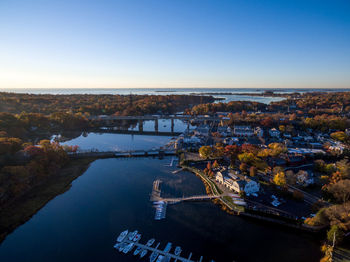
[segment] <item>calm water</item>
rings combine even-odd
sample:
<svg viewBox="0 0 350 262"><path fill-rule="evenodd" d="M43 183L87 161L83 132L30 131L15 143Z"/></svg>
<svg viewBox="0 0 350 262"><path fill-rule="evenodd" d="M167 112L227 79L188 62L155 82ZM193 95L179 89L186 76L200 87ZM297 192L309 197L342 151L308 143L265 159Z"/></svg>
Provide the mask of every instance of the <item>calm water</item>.
<svg viewBox="0 0 350 262"><path fill-rule="evenodd" d="M166 166L170 161L170 157L162 160L150 158L135 158L133 159L104 159L93 162L88 170L74 182L70 190L52 200L26 223L15 230L0 246L0 261L10 262L15 261L27 262L46 261L142 261L130 254L125 255L115 251L112 247L118 234L125 229L138 229L143 235L141 243L154 236L163 248L168 241L183 247L183 254L193 253L193 258L198 260L200 255L204 256L205 260L226 261L319 261L319 243L309 235L297 231L284 228L278 228L272 225L228 215L210 202L185 203L169 206L166 219L162 221L153 221L154 211L149 200L153 180L160 178L163 182L161 186L165 196L179 196L205 193L204 187L199 179L191 173L183 172L175 175L170 172L175 168Z"/></svg>
<svg viewBox="0 0 350 262"><path fill-rule="evenodd" d="M259 89L253 88L94 88L96 89L88 88L77 88L73 89L67 88L59 88L47 89L39 88L25 89L21 88L17 89L12 89L0 88L0 91L7 92L29 93L38 94L116 94L125 95L132 94L143 95L147 94L154 95L183 94L190 94L194 93L199 94L215 92L238 93L261 93L267 91L273 91L279 93L287 93L298 92L302 93L315 91L320 92L349 91L350 89L282 89L260 88ZM252 96L230 95L214 95L214 97L218 97L225 98L224 102L235 101L254 101L268 104L273 101L280 101L285 98L279 97L260 97Z"/></svg>
<svg viewBox="0 0 350 262"><path fill-rule="evenodd" d="M171 140L172 136L163 136L143 135L119 134L97 133L90 133L86 134L83 134L76 138L70 140L60 144L65 145L78 145L80 149L85 150L94 149L98 149L99 151L114 150L136 150L158 148L163 146ZM171 132L171 120L165 119L160 119L158 123L158 132ZM186 129L187 125L183 121L179 120L174 120L174 132L182 132ZM144 121L143 128L144 131L155 131L154 121ZM138 123L134 127L130 127L129 130L138 130Z"/></svg>

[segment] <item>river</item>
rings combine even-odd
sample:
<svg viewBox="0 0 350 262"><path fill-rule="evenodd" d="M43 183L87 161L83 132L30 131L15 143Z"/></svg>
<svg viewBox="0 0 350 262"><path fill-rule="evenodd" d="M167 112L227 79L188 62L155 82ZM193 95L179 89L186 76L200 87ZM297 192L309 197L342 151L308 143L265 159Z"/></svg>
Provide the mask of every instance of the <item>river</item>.
<svg viewBox="0 0 350 262"><path fill-rule="evenodd" d="M106 159L94 161L84 174L74 181L70 190L52 200L26 223L15 230L0 246L0 261L53 261L140 261L130 254L125 255L115 251L112 247L118 234L125 229L138 230L144 234L141 242L153 237L160 241L163 248L168 241L181 246L185 255L193 251L193 258L198 260L200 255L204 256L205 260L228 261L319 261L319 242L310 235L289 229L229 215L211 202L184 203L168 206L166 219L162 221L154 221L154 210L149 200L153 180L158 179L162 180L161 188L164 196L180 196L206 193L202 182L194 175L188 172L170 173L176 168L166 166L170 163L171 157L160 160L156 158Z"/></svg>

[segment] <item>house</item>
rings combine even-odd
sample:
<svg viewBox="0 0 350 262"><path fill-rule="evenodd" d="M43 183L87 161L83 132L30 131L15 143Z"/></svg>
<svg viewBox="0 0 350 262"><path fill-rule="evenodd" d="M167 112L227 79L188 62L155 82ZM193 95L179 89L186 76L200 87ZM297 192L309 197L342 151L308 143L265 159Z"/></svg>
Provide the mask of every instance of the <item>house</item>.
<svg viewBox="0 0 350 262"><path fill-rule="evenodd" d="M262 138L264 133L262 128L258 127L256 127L254 131L257 136L261 138L261 136Z"/></svg>
<svg viewBox="0 0 350 262"><path fill-rule="evenodd" d="M276 138L280 137L280 131L275 128L273 128L269 130L269 133L271 137L276 137Z"/></svg>
<svg viewBox="0 0 350 262"><path fill-rule="evenodd" d="M239 136L253 136L254 134L254 133L253 129L249 126L234 126L234 130L233 131L234 135Z"/></svg>
<svg viewBox="0 0 350 262"><path fill-rule="evenodd" d="M218 171L216 174L215 180L221 184L225 186L231 190L238 193L243 192L245 192L247 195L258 192L260 189L260 184L252 179L242 175L237 172L233 173L232 171L228 172L227 170L221 170L223 171Z"/></svg>
<svg viewBox="0 0 350 262"><path fill-rule="evenodd" d="M346 135L349 136L350 136L350 128L347 128L345 131Z"/></svg>
<svg viewBox="0 0 350 262"><path fill-rule="evenodd" d="M198 126L195 130L195 133L200 135L207 136L209 135L209 131L210 129L208 125L200 125L202 126Z"/></svg>

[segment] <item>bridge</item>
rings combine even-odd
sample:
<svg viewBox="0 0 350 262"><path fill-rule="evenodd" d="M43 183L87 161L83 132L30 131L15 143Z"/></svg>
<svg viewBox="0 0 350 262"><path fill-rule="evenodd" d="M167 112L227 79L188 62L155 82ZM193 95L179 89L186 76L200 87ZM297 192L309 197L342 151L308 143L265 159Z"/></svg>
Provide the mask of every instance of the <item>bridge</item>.
<svg viewBox="0 0 350 262"><path fill-rule="evenodd" d="M161 157L163 156L176 155L176 151L171 149L165 150L167 149L153 149L149 150L138 150L116 151L89 151L69 152L68 155L69 157L74 159L81 158L112 158L133 157L138 157L157 156Z"/></svg>
<svg viewBox="0 0 350 262"><path fill-rule="evenodd" d="M223 117L213 116L205 116L199 115L201 116L181 115L155 115L133 116L126 116L104 115L98 116L92 116L88 117L88 120L103 123L108 126L114 126L116 121L138 121L138 132L143 134L143 121L154 121L154 129L156 134L158 133L159 119L171 119L171 136L174 132L175 120L180 120L188 122L188 129L190 121L203 122L209 121L214 122L223 120Z"/></svg>

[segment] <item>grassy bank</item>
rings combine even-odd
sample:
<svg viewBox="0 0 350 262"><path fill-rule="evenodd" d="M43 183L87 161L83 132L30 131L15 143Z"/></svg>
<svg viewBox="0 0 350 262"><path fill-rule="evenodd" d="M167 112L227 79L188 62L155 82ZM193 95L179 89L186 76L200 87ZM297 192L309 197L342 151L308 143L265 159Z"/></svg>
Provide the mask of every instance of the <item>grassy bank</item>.
<svg viewBox="0 0 350 262"><path fill-rule="evenodd" d="M95 159L79 159L77 160L71 160L68 165L63 168L58 174L52 177L42 184L32 189L10 205L0 210L0 243L4 240L6 236L19 226L27 221L48 202L52 199L70 189L72 180L73 181L85 172L89 166Z"/></svg>

